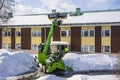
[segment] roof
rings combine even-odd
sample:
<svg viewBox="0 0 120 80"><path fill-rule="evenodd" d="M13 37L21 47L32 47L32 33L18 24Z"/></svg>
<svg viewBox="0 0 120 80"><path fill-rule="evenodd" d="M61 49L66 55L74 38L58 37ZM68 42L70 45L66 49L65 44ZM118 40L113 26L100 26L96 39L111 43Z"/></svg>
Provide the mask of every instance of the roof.
<svg viewBox="0 0 120 80"><path fill-rule="evenodd" d="M83 11L83 15L79 16L72 16L68 15L67 19L63 20L63 25L70 25L74 26L89 25L120 25L120 9L116 10L112 10L106 11L105 10L101 11ZM9 20L7 24L3 24L3 25L14 26L48 26L50 25L52 21L49 20L47 15L38 15L34 16L36 15L27 16L23 15L24 16L15 16Z"/></svg>
<svg viewBox="0 0 120 80"><path fill-rule="evenodd" d="M52 41L50 45L69 45L69 43L68 42L58 41Z"/></svg>

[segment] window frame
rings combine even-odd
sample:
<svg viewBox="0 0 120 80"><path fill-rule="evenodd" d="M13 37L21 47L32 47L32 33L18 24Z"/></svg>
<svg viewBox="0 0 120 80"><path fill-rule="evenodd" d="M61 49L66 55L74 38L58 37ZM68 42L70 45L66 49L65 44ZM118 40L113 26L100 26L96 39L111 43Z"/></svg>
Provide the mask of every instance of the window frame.
<svg viewBox="0 0 120 80"><path fill-rule="evenodd" d="M2 31L2 36L10 37L11 35L11 31Z"/></svg>
<svg viewBox="0 0 120 80"><path fill-rule="evenodd" d="M42 35L42 34L41 30L32 30L31 32L31 36L34 37L38 37Z"/></svg>
<svg viewBox="0 0 120 80"><path fill-rule="evenodd" d="M16 31L15 32L15 36L20 37L21 36L21 32L22 31L18 30ZM20 35L18 35L17 31L18 33L19 31Z"/></svg>
<svg viewBox="0 0 120 80"><path fill-rule="evenodd" d="M71 35L71 31L69 30L61 30L60 32L60 36L63 37L70 37ZM62 35L62 31L65 31L66 33L66 35L64 36Z"/></svg>
<svg viewBox="0 0 120 80"><path fill-rule="evenodd" d="M8 43L8 49L11 49L12 47L11 43Z"/></svg>
<svg viewBox="0 0 120 80"><path fill-rule="evenodd" d="M110 53L111 51L111 47L109 46L101 46L102 48L101 49L103 50L100 50L104 53ZM105 51L105 47L109 47L109 51L107 52Z"/></svg>
<svg viewBox="0 0 120 80"><path fill-rule="evenodd" d="M38 44L32 44L31 44L31 49L34 50L38 50ZM36 49L35 46L36 45Z"/></svg>
<svg viewBox="0 0 120 80"><path fill-rule="evenodd" d="M6 43L2 43L2 48L4 49L8 48L6 46ZM4 46L4 47L3 48L3 46Z"/></svg>
<svg viewBox="0 0 120 80"><path fill-rule="evenodd" d="M101 36L104 37L111 37L111 30L107 29L103 29L102 31L101 29ZM105 31L109 30L107 31L109 31L109 36L106 36Z"/></svg>
<svg viewBox="0 0 120 80"><path fill-rule="evenodd" d="M21 49L21 44L22 43L16 43L15 45L15 49ZM20 48L17 47L19 47L20 45Z"/></svg>
<svg viewBox="0 0 120 80"><path fill-rule="evenodd" d="M95 30L83 30L81 32L81 36L84 37L94 37L95 35ZM91 35L91 31L93 31L93 36ZM85 33L87 31L88 34L86 36Z"/></svg>
<svg viewBox="0 0 120 80"><path fill-rule="evenodd" d="M95 46L93 45L84 45L81 47L82 49L81 48L82 52L90 52L95 52ZM93 51L91 49L91 47L93 47ZM85 51L85 47L86 47L86 51Z"/></svg>

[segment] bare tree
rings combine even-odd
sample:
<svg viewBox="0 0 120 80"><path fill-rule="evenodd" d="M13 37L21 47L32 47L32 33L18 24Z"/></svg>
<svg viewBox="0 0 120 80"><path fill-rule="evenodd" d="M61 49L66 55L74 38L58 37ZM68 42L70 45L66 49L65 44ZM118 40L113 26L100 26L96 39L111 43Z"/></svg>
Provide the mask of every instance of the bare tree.
<svg viewBox="0 0 120 80"><path fill-rule="evenodd" d="M8 22L7 21L11 16L12 18L13 5L14 7L15 1L13 0L0 0L0 21L4 22Z"/></svg>

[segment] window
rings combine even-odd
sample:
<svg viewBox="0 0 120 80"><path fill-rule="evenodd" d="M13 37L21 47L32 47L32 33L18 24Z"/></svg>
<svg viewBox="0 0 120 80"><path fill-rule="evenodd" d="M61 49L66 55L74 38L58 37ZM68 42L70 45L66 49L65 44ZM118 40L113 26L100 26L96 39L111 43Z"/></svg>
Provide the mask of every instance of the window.
<svg viewBox="0 0 120 80"><path fill-rule="evenodd" d="M82 48L82 52L88 52L88 46L86 45L85 44Z"/></svg>
<svg viewBox="0 0 120 80"><path fill-rule="evenodd" d="M102 30L102 36L107 37L111 36L110 35L110 30Z"/></svg>
<svg viewBox="0 0 120 80"><path fill-rule="evenodd" d="M89 34L88 35L88 30L84 30L82 33L83 35L81 36L88 36Z"/></svg>
<svg viewBox="0 0 120 80"><path fill-rule="evenodd" d="M32 44L32 50L38 50L38 45L36 44Z"/></svg>
<svg viewBox="0 0 120 80"><path fill-rule="evenodd" d="M62 30L61 32L61 36L65 37L69 37L70 35L70 31L68 30Z"/></svg>
<svg viewBox="0 0 120 80"><path fill-rule="evenodd" d="M21 49L21 44L19 43L17 44L16 45L16 49Z"/></svg>
<svg viewBox="0 0 120 80"><path fill-rule="evenodd" d="M32 36L37 37L37 36L41 36L41 31L39 30L33 30L32 32Z"/></svg>
<svg viewBox="0 0 120 80"><path fill-rule="evenodd" d="M84 37L90 36L94 36L94 30L82 30L82 36L86 36Z"/></svg>
<svg viewBox="0 0 120 80"><path fill-rule="evenodd" d="M8 44L8 49L11 49L11 44Z"/></svg>
<svg viewBox="0 0 120 80"><path fill-rule="evenodd" d="M89 46L89 52L94 52L95 50L94 51L94 46Z"/></svg>
<svg viewBox="0 0 120 80"><path fill-rule="evenodd" d="M83 46L82 47L82 52L94 52L95 50L94 46L92 45L85 45Z"/></svg>
<svg viewBox="0 0 120 80"><path fill-rule="evenodd" d="M102 52L110 52L110 46L102 46Z"/></svg>
<svg viewBox="0 0 120 80"><path fill-rule="evenodd" d="M6 48L6 44L4 42L2 45L2 48L6 49L4 48Z"/></svg>
<svg viewBox="0 0 120 80"><path fill-rule="evenodd" d="M94 36L94 30L90 30L90 36Z"/></svg>
<svg viewBox="0 0 120 80"><path fill-rule="evenodd" d="M16 31L15 35L16 33L16 36L21 36L21 31Z"/></svg>
<svg viewBox="0 0 120 80"><path fill-rule="evenodd" d="M2 36L11 36L11 31L2 31Z"/></svg>

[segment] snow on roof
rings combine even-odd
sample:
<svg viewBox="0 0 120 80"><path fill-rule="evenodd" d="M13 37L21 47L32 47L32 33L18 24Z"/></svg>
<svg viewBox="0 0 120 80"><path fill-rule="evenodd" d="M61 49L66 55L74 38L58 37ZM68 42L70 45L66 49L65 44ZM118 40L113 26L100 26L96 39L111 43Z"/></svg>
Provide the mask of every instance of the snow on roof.
<svg viewBox="0 0 120 80"><path fill-rule="evenodd" d="M36 25L41 24L39 25L47 24L51 24L51 22L52 21L48 20L47 15L39 15L37 16L16 16L10 19L10 22L9 20L8 25Z"/></svg>
<svg viewBox="0 0 120 80"><path fill-rule="evenodd" d="M118 12L101 12L87 13L82 14L84 15L79 16L75 17L77 16L70 17L70 15L67 20L64 21L64 23L98 23L111 22L120 22L120 11Z"/></svg>
<svg viewBox="0 0 120 80"><path fill-rule="evenodd" d="M70 16L68 15L67 19L63 20L63 24L77 24L92 23L106 23L115 22L119 22L120 25L120 10L116 10L118 11L108 11L104 12L106 11L101 12L103 11L99 12L87 12L85 13L84 11L83 15L79 16ZM10 19L8 23L6 24L9 25L40 25L42 26L47 24L51 24L51 21L49 20L47 15L35 15L37 16L33 15L29 16L31 15L27 16L16 16Z"/></svg>

